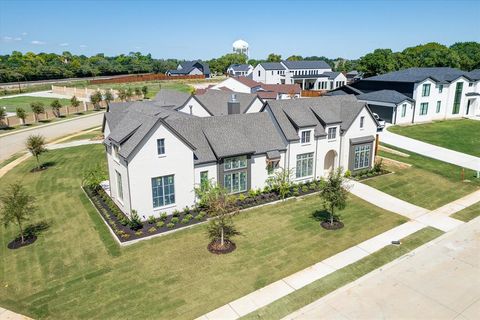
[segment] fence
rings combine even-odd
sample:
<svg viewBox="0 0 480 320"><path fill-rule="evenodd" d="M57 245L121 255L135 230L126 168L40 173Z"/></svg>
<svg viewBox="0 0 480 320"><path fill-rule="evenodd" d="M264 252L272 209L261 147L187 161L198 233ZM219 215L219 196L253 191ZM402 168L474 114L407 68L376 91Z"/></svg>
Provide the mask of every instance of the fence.
<svg viewBox="0 0 480 320"><path fill-rule="evenodd" d="M306 90L302 90L301 95L303 97L317 97L325 95L326 91L320 91Z"/></svg>
<svg viewBox="0 0 480 320"><path fill-rule="evenodd" d="M97 91L97 89L83 88L70 87L62 86L57 86L51 85L52 93L73 97L74 95L78 98L87 99L89 99L91 95ZM115 97L118 95L118 92L115 90L110 89L110 90ZM99 90L103 93L105 93L105 90Z"/></svg>
<svg viewBox="0 0 480 320"><path fill-rule="evenodd" d="M165 80L182 80L201 79L205 79L205 75L198 75L176 76L170 76L162 74L141 74L137 75L131 75L119 77L108 79L102 79L90 80L89 84L98 84L117 83L140 82L146 81Z"/></svg>

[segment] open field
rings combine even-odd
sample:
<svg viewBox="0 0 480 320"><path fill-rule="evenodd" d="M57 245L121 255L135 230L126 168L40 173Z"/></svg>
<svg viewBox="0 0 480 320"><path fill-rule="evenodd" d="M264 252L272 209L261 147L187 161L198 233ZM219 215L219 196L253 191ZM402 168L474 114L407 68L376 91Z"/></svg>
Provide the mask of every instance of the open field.
<svg viewBox="0 0 480 320"><path fill-rule="evenodd" d="M293 200L244 212L235 217L236 226L242 234L235 239L238 249L231 254L219 256L210 254L207 250L206 226L202 225L123 248L118 247L97 212L80 189L83 171L99 165L105 167L105 158L102 145L92 145L47 152L41 159L51 165L47 170L37 173L29 173L35 162L30 158L0 179L0 193L9 182L20 181L38 198L38 209L31 222L47 221L49 228L41 233L37 242L30 246L13 251L6 248L7 243L18 233L12 225L0 233L0 306L38 318L60 319L77 318L138 318L191 319L322 260L334 254L405 222L405 218L381 209L352 196L349 199L347 208L340 213L345 225L342 230L331 231L323 230L311 215L322 208L320 197L314 195L301 200Z"/></svg>
<svg viewBox="0 0 480 320"><path fill-rule="evenodd" d="M337 289L388 263L443 234L443 232L431 227L427 227L412 234L401 240L402 244L400 246L390 245L358 261L308 285L256 311L249 314L241 319L280 319Z"/></svg>
<svg viewBox="0 0 480 320"><path fill-rule="evenodd" d="M439 121L431 123L408 126L397 126L389 127L388 130L394 133L402 135L429 143L449 149L469 154L475 156L480 157L480 121L465 119L459 120Z"/></svg>
<svg viewBox="0 0 480 320"><path fill-rule="evenodd" d="M21 97L17 97L0 99L0 107L6 107L6 112L15 112L17 107L21 107L27 112L31 112L30 103L35 102L42 102L47 110L50 106L51 101L58 100L54 98L35 97L27 96L23 96ZM67 99L58 99L62 106L70 105L70 101Z"/></svg>
<svg viewBox="0 0 480 320"><path fill-rule="evenodd" d="M409 157L404 157L380 150L379 155L406 163L411 164L411 168L403 168L387 166L388 170L396 172L393 174L385 175L366 180L364 183L380 190L393 196L414 204L431 210L439 207L477 190L480 186L480 179L476 179L473 171L469 170L465 170L465 177L466 181L461 182L462 169L454 165L423 156L387 145L391 149L399 150L411 156Z"/></svg>

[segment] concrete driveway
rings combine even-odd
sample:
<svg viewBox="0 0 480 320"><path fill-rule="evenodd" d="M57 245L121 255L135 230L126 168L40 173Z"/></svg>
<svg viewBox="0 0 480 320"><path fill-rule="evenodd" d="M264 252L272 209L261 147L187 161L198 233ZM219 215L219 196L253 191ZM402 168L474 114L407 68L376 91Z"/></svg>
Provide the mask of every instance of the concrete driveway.
<svg viewBox="0 0 480 320"><path fill-rule="evenodd" d="M34 134L41 134L49 141L80 131L97 126L101 126L104 112L100 112L95 114L56 123L50 124L29 130L21 131L6 136L0 137L0 162L8 158L14 154L25 149L25 142L28 136Z"/></svg>
<svg viewBox="0 0 480 320"><path fill-rule="evenodd" d="M284 319L471 319L478 319L480 314L480 217L440 237L432 242L413 251L409 254L345 286L289 315Z"/></svg>
<svg viewBox="0 0 480 320"><path fill-rule="evenodd" d="M380 132L380 141L400 148L442 161L454 164L466 168L477 171L480 171L480 158L448 149L423 142L390 132L385 128L381 134Z"/></svg>

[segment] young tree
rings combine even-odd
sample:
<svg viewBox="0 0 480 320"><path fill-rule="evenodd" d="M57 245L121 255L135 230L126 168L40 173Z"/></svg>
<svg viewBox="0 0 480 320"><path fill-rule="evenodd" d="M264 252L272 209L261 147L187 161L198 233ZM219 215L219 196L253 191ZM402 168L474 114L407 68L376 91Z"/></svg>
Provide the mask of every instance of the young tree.
<svg viewBox="0 0 480 320"><path fill-rule="evenodd" d="M30 135L27 139L26 143L26 147L29 151L36 159L37 165L37 169L41 169L40 168L39 156L43 153L47 151L46 147L45 146L45 139L43 136L39 135Z"/></svg>
<svg viewBox="0 0 480 320"><path fill-rule="evenodd" d="M127 97L127 94L125 89L119 89L118 94L119 99L122 101L126 101Z"/></svg>
<svg viewBox="0 0 480 320"><path fill-rule="evenodd" d="M107 179L107 177L104 171L98 166L93 168L92 168L87 171L83 174L82 186L87 187L95 193L97 193L101 188L100 183L105 180Z"/></svg>
<svg viewBox="0 0 480 320"><path fill-rule="evenodd" d="M50 105L52 109L53 114L54 114L56 118L60 117L60 110L62 106L59 100L57 99L56 99L52 101Z"/></svg>
<svg viewBox="0 0 480 320"><path fill-rule="evenodd" d="M94 110L98 111L100 108L100 104L103 98L101 92L97 91L90 96L90 101L94 106Z"/></svg>
<svg viewBox="0 0 480 320"><path fill-rule="evenodd" d="M137 95L137 98L141 96L142 94L141 88L137 87L134 89L135 95L136 97Z"/></svg>
<svg viewBox="0 0 480 320"><path fill-rule="evenodd" d="M143 86L141 90L143 94L143 97L146 98L148 92L148 88L147 86Z"/></svg>
<svg viewBox="0 0 480 320"><path fill-rule="evenodd" d="M7 125L5 124L4 123L4 122L6 118L6 110L2 107L0 107L0 127L4 125Z"/></svg>
<svg viewBox="0 0 480 320"><path fill-rule="evenodd" d="M213 218L209 221L208 231L208 235L212 243L218 244L218 249L227 249L225 242L229 240L234 236L239 234L234 225L232 216L238 212L235 198L229 194L227 190L217 184L212 184L210 181L195 190L208 215Z"/></svg>
<svg viewBox="0 0 480 320"><path fill-rule="evenodd" d="M287 197L290 191L292 184L291 180L292 180L294 173L294 169L288 169L280 168L274 172L273 176L272 176L267 179L267 183L269 187L279 192L280 197L283 201Z"/></svg>
<svg viewBox="0 0 480 320"><path fill-rule="evenodd" d="M24 243L25 239L24 235L23 222L27 221L30 215L34 213L35 209L35 197L28 194L28 193L20 183L14 183L9 186L4 194L0 198L0 211L3 223L7 227L10 223L14 223L18 225L20 231L21 243Z"/></svg>
<svg viewBox="0 0 480 320"><path fill-rule="evenodd" d="M73 96L70 101L71 105L71 106L75 108L75 112L78 113L78 108L80 104L80 102L77 98L76 96Z"/></svg>
<svg viewBox="0 0 480 320"><path fill-rule="evenodd" d="M111 91L110 90L106 90L105 94L104 95L104 100L107 104L108 108L109 107L109 103L114 100L114 97Z"/></svg>
<svg viewBox="0 0 480 320"><path fill-rule="evenodd" d="M19 107L16 110L16 115L20 120L21 118L22 124L23 125L25 125L25 120L27 116L27 114L25 110L23 108Z"/></svg>
<svg viewBox="0 0 480 320"><path fill-rule="evenodd" d="M32 111L34 115L35 121L36 122L38 122L38 117L40 114L45 112L44 106L42 102L32 102L30 105Z"/></svg>
<svg viewBox="0 0 480 320"><path fill-rule="evenodd" d="M333 226L334 220L335 209L342 210L346 207L346 202L348 194L348 187L345 182L341 167L338 169L330 172L328 178L324 187L320 192L320 196L323 200L325 210L329 211L330 217L329 222Z"/></svg>
<svg viewBox="0 0 480 320"><path fill-rule="evenodd" d="M129 101L130 101L133 95L133 91L132 88L128 87L130 88L127 88L126 93L126 100Z"/></svg>

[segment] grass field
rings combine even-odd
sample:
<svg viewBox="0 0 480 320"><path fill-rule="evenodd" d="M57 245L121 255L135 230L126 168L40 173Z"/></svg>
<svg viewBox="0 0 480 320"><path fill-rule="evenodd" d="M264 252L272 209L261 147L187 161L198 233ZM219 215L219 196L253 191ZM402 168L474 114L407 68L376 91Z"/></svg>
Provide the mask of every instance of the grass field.
<svg viewBox="0 0 480 320"><path fill-rule="evenodd" d="M389 127L388 130L392 132L446 148L480 157L480 121L465 119L460 120L440 121L431 123L408 126L397 126Z"/></svg>
<svg viewBox="0 0 480 320"><path fill-rule="evenodd" d="M167 89L175 90L183 92L189 93L192 87L186 82L178 81L149 81L147 82L133 82L129 83L109 84L99 84L89 85L86 87L92 88L117 89L126 89L131 88L133 89L142 87L146 85L148 89L147 98L152 98L159 92L160 88Z"/></svg>
<svg viewBox="0 0 480 320"><path fill-rule="evenodd" d="M456 213L450 216L453 218L458 219L462 221L467 222L479 216L480 216L480 202L479 202Z"/></svg>
<svg viewBox="0 0 480 320"><path fill-rule="evenodd" d="M102 129L98 129L93 131L84 133L80 135L62 141L62 143L74 141L83 140L88 140L102 135L103 134L101 130Z"/></svg>
<svg viewBox="0 0 480 320"><path fill-rule="evenodd" d="M412 234L403 239L400 246L389 245L374 253L321 279L318 280L266 306L241 318L242 319L280 319L328 294L336 289L341 287L386 264L443 234L443 232L431 227L427 227Z"/></svg>
<svg viewBox="0 0 480 320"><path fill-rule="evenodd" d="M469 170L465 170L465 178L469 181L461 182L461 168L454 165L426 157L390 146L387 146L393 149L399 150L410 155L410 157L403 157L384 151L380 151L379 155L410 164L413 167L404 169L396 168L386 168L396 172L393 174L381 176L366 180L364 183L391 195L406 201L428 209L435 209L439 207L477 190L480 186L480 179L476 179L473 171Z"/></svg>
<svg viewBox="0 0 480 320"><path fill-rule="evenodd" d="M22 108L27 112L31 112L30 103L35 102L42 102L46 108L50 108L50 103L57 99L51 98L37 97L25 96L18 97L6 98L0 99L0 107L6 107L6 112L15 112L18 107ZM58 99L62 105L70 105L70 101L67 99Z"/></svg>
<svg viewBox="0 0 480 320"><path fill-rule="evenodd" d="M217 256L207 252L206 226L202 225L123 248L117 246L100 217L80 188L82 172L97 165L106 166L102 145L92 145L47 152L41 160L53 164L47 170L37 173L28 172L34 165L33 158L25 161L0 179L0 194L7 183L20 180L38 199L38 209L31 223L45 220L50 227L41 233L35 244L13 251L6 248L7 243L18 233L12 225L0 233L0 306L37 318L59 319L84 318L106 319L135 318L190 319L203 314L279 279L289 275L406 221L403 217L381 209L352 196L349 199L347 208L340 213L345 224L343 229L335 231L323 230L312 216L315 211L323 209L319 197L313 196L244 212L235 217L236 228L243 234L235 239L238 247L232 254Z"/></svg>

